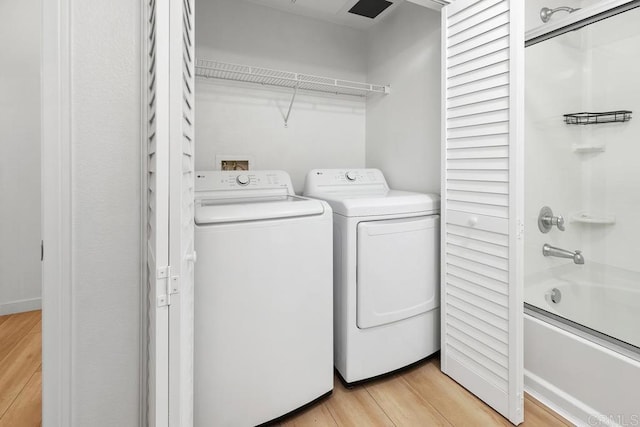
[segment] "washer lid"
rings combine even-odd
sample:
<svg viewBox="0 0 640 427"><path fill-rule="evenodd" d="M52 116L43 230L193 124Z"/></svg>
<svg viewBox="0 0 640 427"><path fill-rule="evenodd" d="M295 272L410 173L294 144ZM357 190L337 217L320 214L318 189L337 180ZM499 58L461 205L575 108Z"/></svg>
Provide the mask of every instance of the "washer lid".
<svg viewBox="0 0 640 427"><path fill-rule="evenodd" d="M199 225L272 219L319 215L325 212L325 205L320 201L289 195L271 195L262 197L242 197L199 199L196 204L195 211L195 223Z"/></svg>
<svg viewBox="0 0 640 427"><path fill-rule="evenodd" d="M438 213L440 208L440 197L435 194L427 194L394 190L386 190L388 191L370 192L366 192L359 194L353 192L345 193L336 192L313 195L310 197L316 197L327 201L335 213L349 217L359 217L400 214L407 213L423 213L427 214Z"/></svg>

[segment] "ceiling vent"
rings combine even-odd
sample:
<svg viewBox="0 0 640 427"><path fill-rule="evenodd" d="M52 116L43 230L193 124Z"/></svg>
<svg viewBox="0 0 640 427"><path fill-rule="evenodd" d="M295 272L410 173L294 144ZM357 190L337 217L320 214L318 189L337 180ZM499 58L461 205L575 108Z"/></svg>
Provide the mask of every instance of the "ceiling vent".
<svg viewBox="0 0 640 427"><path fill-rule="evenodd" d="M377 17L381 13L394 3L384 0L360 0L349 10L349 14L350 13L362 16L373 19Z"/></svg>

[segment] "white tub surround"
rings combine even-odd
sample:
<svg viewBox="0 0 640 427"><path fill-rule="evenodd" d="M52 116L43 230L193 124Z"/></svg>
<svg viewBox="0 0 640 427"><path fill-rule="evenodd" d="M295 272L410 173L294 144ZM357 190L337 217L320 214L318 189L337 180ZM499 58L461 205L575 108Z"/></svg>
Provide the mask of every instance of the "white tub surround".
<svg viewBox="0 0 640 427"><path fill-rule="evenodd" d="M640 399L638 388L640 381L640 362L525 313L524 324L525 343L524 341L525 391L558 413L577 425L602 426L625 426L638 425L640 421Z"/></svg>

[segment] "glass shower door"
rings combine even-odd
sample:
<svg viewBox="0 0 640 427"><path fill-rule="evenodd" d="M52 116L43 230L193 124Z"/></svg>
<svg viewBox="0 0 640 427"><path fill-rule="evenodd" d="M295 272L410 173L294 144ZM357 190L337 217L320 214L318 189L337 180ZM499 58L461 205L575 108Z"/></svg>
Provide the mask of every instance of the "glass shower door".
<svg viewBox="0 0 640 427"><path fill-rule="evenodd" d="M632 346L640 347L640 239L640 54L640 7L526 48L526 74L525 247L525 304L608 339L617 340Z"/></svg>

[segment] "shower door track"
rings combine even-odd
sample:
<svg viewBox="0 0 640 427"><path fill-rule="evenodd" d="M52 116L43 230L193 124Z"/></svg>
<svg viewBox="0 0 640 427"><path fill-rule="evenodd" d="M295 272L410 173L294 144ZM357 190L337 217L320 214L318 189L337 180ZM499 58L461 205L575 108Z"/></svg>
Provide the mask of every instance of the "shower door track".
<svg viewBox="0 0 640 427"><path fill-rule="evenodd" d="M571 15L563 20L569 23L560 27L554 26L550 26L548 31L544 31L545 24L527 32L525 36L525 48L568 32L577 30L583 27L608 18L635 8L640 7L640 0L635 0L631 1L625 0L613 0L608 2L602 7L586 8L575 12Z"/></svg>
<svg viewBox="0 0 640 427"><path fill-rule="evenodd" d="M524 303L524 313L544 322L548 323L565 331L571 333L610 350L640 362L640 348L593 329L572 321L563 317L539 308L528 303Z"/></svg>

